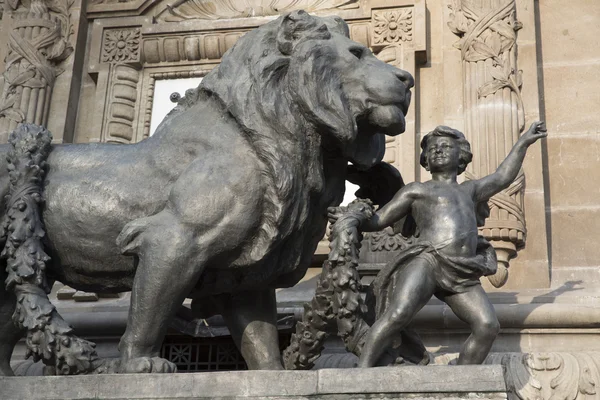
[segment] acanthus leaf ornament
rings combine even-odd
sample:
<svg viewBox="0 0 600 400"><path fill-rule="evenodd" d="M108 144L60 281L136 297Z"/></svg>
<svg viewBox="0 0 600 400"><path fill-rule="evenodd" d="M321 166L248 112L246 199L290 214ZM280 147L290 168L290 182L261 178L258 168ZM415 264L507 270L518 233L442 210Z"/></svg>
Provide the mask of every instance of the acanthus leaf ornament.
<svg viewBox="0 0 600 400"><path fill-rule="evenodd" d="M374 252L383 251L395 251L402 250L415 241L411 238L406 238L400 234L395 234L391 228L387 228L379 232L369 232L364 235L367 240L368 238L369 250Z"/></svg>

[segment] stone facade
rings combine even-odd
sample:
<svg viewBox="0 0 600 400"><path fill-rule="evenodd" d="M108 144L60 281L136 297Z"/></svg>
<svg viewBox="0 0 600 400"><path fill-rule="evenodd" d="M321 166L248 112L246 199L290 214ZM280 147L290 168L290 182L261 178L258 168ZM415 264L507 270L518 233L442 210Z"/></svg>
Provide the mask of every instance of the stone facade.
<svg viewBox="0 0 600 400"><path fill-rule="evenodd" d="M428 174L418 163L420 138L440 123L463 130L472 143L475 159L465 179L490 173L497 167L525 126L538 119L546 120L549 137L529 150L522 173L512 186L490 202L492 213L481 233L493 242L499 254L501 273L484 283L497 310L503 330L493 352L537 353L528 360L514 358L531 371L556 371L555 364L573 369L590 368L581 352L600 351L600 247L595 243L600 236L600 88L600 49L596 43L599 36L600 2L587 0L560 1L556 0L299 0L249 0L242 3L230 0L205 1L131 0L3 0L0 29L0 141L20 121L34 122L46 125L59 143L111 142L127 144L149 136L155 83L159 80L205 76L242 34L287 11L300 8L319 14L337 14L349 22L352 38L370 47L379 58L411 72L417 78L405 134L387 141L386 160L399 168L406 182L428 179ZM453 352L464 337L465 326L448 313L448 308L433 300L416 319L431 350ZM402 238L385 233L369 238L372 254L362 267L366 284L388 253L402 245ZM76 313L95 304L118 304L120 312L126 312L127 295L113 300L63 289L59 308ZM308 292L289 290L280 292L281 309L296 313L310 296L310 277L318 274L316 267L307 277ZM539 356L542 351L565 351L574 356ZM322 242L316 260L327 252L327 243ZM115 334L123 327L113 320Z"/></svg>
<svg viewBox="0 0 600 400"><path fill-rule="evenodd" d="M429 3L423 0L367 1L360 0L282 1L275 6L269 1L253 0L243 7L224 0L211 7L200 1L180 1L173 7L166 1L52 1L4 1L0 40L1 97L0 132L4 136L19 121L43 122L54 134L56 142L100 142L131 143L149 136L155 81L166 79L200 77L216 65L225 51L245 32L288 10L303 8L319 14L338 14L350 22L352 38L369 46L379 58L408 70L418 78L405 135L389 139L386 160L399 167L406 181L427 179L427 174L418 164L419 138L440 123L464 130L474 146L475 159L466 176L470 178L491 172L499 164L525 125L538 118L547 119L550 138L530 151L522 174L508 190L491 201L492 213L481 233L493 241L500 259L500 273L492 279L495 286L513 289L558 286L567 280L584 280L586 285L600 282L599 251L592 240L597 237L599 193L594 184L598 135L592 105L597 105L600 97L587 76L593 76L599 52L590 44L596 30L598 6L584 0L569 7L570 18L564 18L550 2L494 0L449 0Z"/></svg>

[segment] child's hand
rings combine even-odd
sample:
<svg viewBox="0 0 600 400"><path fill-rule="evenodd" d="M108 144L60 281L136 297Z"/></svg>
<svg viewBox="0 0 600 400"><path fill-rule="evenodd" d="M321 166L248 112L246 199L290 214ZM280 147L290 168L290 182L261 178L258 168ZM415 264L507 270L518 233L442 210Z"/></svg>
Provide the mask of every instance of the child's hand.
<svg viewBox="0 0 600 400"><path fill-rule="evenodd" d="M327 214L328 220L330 224L334 224L342 214L342 211L340 207L329 207L327 210Z"/></svg>
<svg viewBox="0 0 600 400"><path fill-rule="evenodd" d="M540 121L535 121L530 127L528 131L521 136L521 140L528 146L534 143L539 139L547 136L547 131L544 122Z"/></svg>

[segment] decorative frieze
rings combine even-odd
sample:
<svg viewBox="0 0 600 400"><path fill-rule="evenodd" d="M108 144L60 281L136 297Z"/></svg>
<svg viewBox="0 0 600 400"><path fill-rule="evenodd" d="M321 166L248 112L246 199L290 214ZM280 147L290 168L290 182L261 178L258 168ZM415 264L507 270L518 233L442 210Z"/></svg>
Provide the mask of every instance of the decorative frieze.
<svg viewBox="0 0 600 400"><path fill-rule="evenodd" d="M407 7L405 8L395 9L389 10L373 11L372 17L373 31L373 43L379 45L390 45L405 42L412 41L413 31L413 7Z"/></svg>
<svg viewBox="0 0 600 400"><path fill-rule="evenodd" d="M9 35L8 52L5 59L4 84L0 98L0 141L6 141L7 135L22 121L46 126L47 122L51 95L55 80L61 71L57 66L74 51L69 41L73 30L70 15L70 10L73 0L34 0L22 3L18 0L7 1L6 5L12 12L12 29Z"/></svg>
<svg viewBox="0 0 600 400"><path fill-rule="evenodd" d="M157 17L158 21L173 22L177 22L185 20L210 20L244 18L267 16L273 16L300 9L310 12L314 12L337 8L358 7L358 0L282 0L278 1L268 0L247 0L243 2L232 0L216 0L208 2L201 0L181 0L173 2L173 5L167 7L164 12Z"/></svg>
<svg viewBox="0 0 600 400"><path fill-rule="evenodd" d="M239 32L215 33L194 35L153 37L144 38L143 45L143 58L147 64L155 64L163 62L174 62L208 60L219 60L227 50L231 48L246 31Z"/></svg>
<svg viewBox="0 0 600 400"><path fill-rule="evenodd" d="M131 29L108 29L104 31L102 50L102 62L114 63L137 62L140 60L140 50L141 34L139 28L133 28Z"/></svg>
<svg viewBox="0 0 600 400"><path fill-rule="evenodd" d="M452 0L449 6L451 11L448 25L453 32L462 38L454 45L460 50L463 63L465 132L476 158L467 170L467 179L475 179L493 173L511 149L524 127L524 114L521 94L522 78L517 66L516 32L522 25L516 20L515 0ZM488 278L495 287L503 286L508 278L509 261L525 243L526 229L523 208L525 179L522 173L510 187L490 200L490 215L480 233L489 240L496 249L499 263L497 274Z"/></svg>

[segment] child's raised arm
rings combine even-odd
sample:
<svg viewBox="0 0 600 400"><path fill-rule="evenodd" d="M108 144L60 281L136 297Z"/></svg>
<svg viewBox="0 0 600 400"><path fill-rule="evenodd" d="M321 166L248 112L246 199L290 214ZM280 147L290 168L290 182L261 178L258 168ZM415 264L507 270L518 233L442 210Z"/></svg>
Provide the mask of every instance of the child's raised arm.
<svg viewBox="0 0 600 400"><path fill-rule="evenodd" d="M523 162L528 147L539 139L547 136L547 132L543 122L537 121L531 125L528 131L521 136L513 147L510 152L494 173L480 179L466 182L466 184L474 186L474 201L480 201L486 200L509 186L517 176Z"/></svg>

